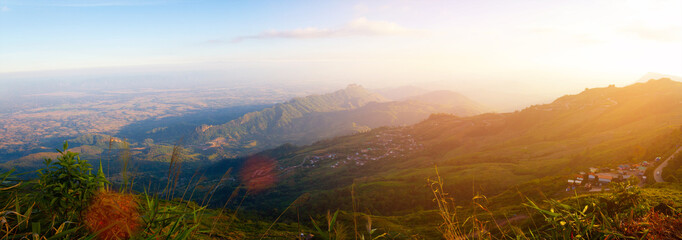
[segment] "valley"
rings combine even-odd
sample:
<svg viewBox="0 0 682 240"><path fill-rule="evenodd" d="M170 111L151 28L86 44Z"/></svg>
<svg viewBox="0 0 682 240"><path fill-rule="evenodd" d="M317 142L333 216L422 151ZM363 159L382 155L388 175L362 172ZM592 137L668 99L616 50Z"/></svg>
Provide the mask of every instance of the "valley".
<svg viewBox="0 0 682 240"><path fill-rule="evenodd" d="M546 240L682 239L682 54L682 0L584 1L405 1L373 0L344 1L0 0L0 240L153 240Z"/></svg>
<svg viewBox="0 0 682 240"><path fill-rule="evenodd" d="M447 185L444 190L453 195L456 204L464 204L477 194L485 194L492 200L498 199L506 204L523 202L524 198L511 200L508 192L512 189L530 197L542 192L541 196L556 197L565 196L566 177L590 167L613 168L619 165L653 160L657 156L675 149L682 139L681 83L667 80L657 80L621 88L610 87L587 90L579 94L562 97L550 104L530 107L516 113L486 114L465 118L444 114L433 115L428 119L413 126L375 129L368 132L322 141L308 146L279 148L257 154L274 159L281 170L278 183L270 190L251 197L253 201L245 204L247 208L262 211L268 216L270 206L284 207L303 193L308 192L313 199L310 208L320 212L330 208L348 209L351 202L350 188L354 186L357 200L373 215L400 215L432 207L431 191L423 186L428 178L432 178L436 166ZM241 159L233 159L211 166L206 169L239 168ZM234 183L231 188L226 186L224 192L229 192L239 183ZM620 103L615 105L608 99L614 99ZM645 173L651 177L651 170Z"/></svg>
<svg viewBox="0 0 682 240"><path fill-rule="evenodd" d="M145 90L126 92L110 92L106 91L86 93L51 93L23 96L23 98L30 98L34 105L0 114L0 133L3 137L0 141L0 154L9 154L38 149L47 145L55 145L54 138L57 142L82 135L94 133L103 134L117 134L124 128L146 120L171 118L203 111L246 106L263 106L275 103L292 95L264 89L236 89L182 89L163 91L149 89ZM154 129L144 129L143 132L122 132L127 135L120 138L133 137L143 135ZM177 141L180 136L173 136L169 141ZM52 100L61 96L68 100Z"/></svg>
<svg viewBox="0 0 682 240"><path fill-rule="evenodd" d="M564 96L548 104L534 105L512 113L483 113L485 107L452 92L430 92L394 101L355 85L327 94L295 98L281 103L268 104L265 99L254 104L218 108L219 103L205 100L201 104L189 105L183 110L171 103L145 112L139 103L132 108L144 114L110 131L102 131L75 124L73 129L86 129L85 133L71 132L46 138L62 140L66 137L75 152L87 159L103 159L103 168L112 184L125 184L125 168L132 168L131 177L149 185L136 185L135 190L164 193L164 183L169 184L169 169L173 169L175 187L195 189L197 196L213 195L210 199L187 198L214 207L241 208L253 218L268 219L302 196L307 196L305 214L316 214L332 209L350 209L353 204L360 206L363 213L383 219L384 223L401 226L401 234L437 235L434 231L404 226L412 217L423 224L435 220L432 189L425 186L437 171L452 204L465 205L478 195L487 196L497 219L507 216L517 225L529 217L518 205L528 200L538 201L540 197L563 198L571 194L612 191L605 179L618 183L612 170L630 164L637 166L674 150L682 140L682 83L661 79L619 88L611 86L586 90L578 94ZM16 152L27 154L0 164L2 168L27 172L39 168L43 158L60 156L45 147L36 147L31 151ZM641 187L653 184L656 174L653 167L632 170ZM57 110L71 112L76 108L92 106L79 111L97 111L97 104L75 106L46 110L45 119L55 115ZM258 162L255 181L243 177L253 161ZM589 168L599 169L592 173L580 175ZM286 214L283 219L290 222L293 216ZM222 104L237 104L226 98ZM52 143L43 139L38 146ZM261 189L250 194L249 188ZM39 130L34 137L42 139ZM238 202L234 198L248 200Z"/></svg>
<svg viewBox="0 0 682 240"><path fill-rule="evenodd" d="M400 101L390 101L357 85L350 85L345 89L327 94L295 98L284 103L270 104L286 94L276 95L277 90L254 92L242 89L186 90L136 93L132 95L116 96L116 105L110 101L94 103L89 101L99 98L75 98L73 104L29 111L42 112L46 115L32 115L21 112L7 116L7 142L19 137L25 141L33 139L30 143L10 145L5 144L0 156L6 163L0 165L8 168L20 166L25 169L37 168L43 157L52 154L46 145L54 145L66 139L76 146L75 150L89 158L101 158L103 154L111 152L110 139L127 142L132 151L130 156L135 160L149 163L168 161L174 144L182 144L184 160L195 162L215 161L222 158L246 155L287 143L296 144L309 144L315 141L369 130L377 127L413 124L426 118L432 113L447 112L468 115L482 111L483 107L454 92L443 91L419 95ZM121 110L111 111L97 107L104 106ZM37 124L47 126L30 131ZM61 126L62 122L69 122L71 127ZM114 146L115 153L123 150L118 146ZM256 97L243 98L239 93ZM10 120L15 124L22 123L17 126L8 124ZM121 120L117 116L127 116ZM181 100L187 104L180 104Z"/></svg>
<svg viewBox="0 0 682 240"><path fill-rule="evenodd" d="M361 208L361 212L382 220L380 226L401 226L394 234L438 235L434 228L422 229L423 224L435 224L433 193L428 184L437 173L439 181L447 183L439 188L452 196L447 200L456 205L467 205L479 195L487 196L496 222L509 224L501 219L507 217L519 225L530 217L519 204L544 198L566 198L571 194L610 191L602 182L612 176L605 170L648 161L677 149L682 139L682 83L661 79L619 88L611 86L586 90L578 94L564 96L548 104L531 106L520 111L505 113L464 114L454 111L452 105L434 105L416 100L389 101L356 85L325 95L297 98L283 103L227 108L212 112L200 112L164 118L151 118L121 127L120 133L132 133L130 140L99 133L84 134L68 140L84 158L106 160L105 170L112 184L123 184L127 181L123 171L129 163L134 170L131 177L150 184L135 187L137 191L153 191L184 200L186 192L167 193L163 186L168 183L181 189L194 188L187 201L200 201L208 206L241 209L254 219L269 219L304 195L306 200L304 213L313 215L332 209ZM38 159L59 156L46 150L2 164L5 169L16 168L28 171L39 167ZM652 185L655 174L653 168L634 169L640 186ZM595 168L594 173L580 175L576 183L575 173ZM284 222L292 222L294 215L282 213ZM349 122L353 123L350 131L339 131ZM383 125L363 125L364 118L373 123ZM188 138L180 144L168 140ZM378 120L383 116L390 116L391 121ZM197 196L211 195L209 199L193 198ZM440 91L437 98L447 103ZM410 221L421 222L408 228ZM566 179L572 182L566 191ZM413 118L400 118L403 113ZM243 145L257 142L250 148ZM202 138L211 140L202 144ZM239 148L237 153L227 151Z"/></svg>

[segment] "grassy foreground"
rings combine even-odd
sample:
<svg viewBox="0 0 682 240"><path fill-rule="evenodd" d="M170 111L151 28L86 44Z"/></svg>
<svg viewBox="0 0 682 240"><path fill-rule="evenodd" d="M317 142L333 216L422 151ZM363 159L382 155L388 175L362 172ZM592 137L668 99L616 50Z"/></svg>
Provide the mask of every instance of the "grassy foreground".
<svg viewBox="0 0 682 240"><path fill-rule="evenodd" d="M21 174L17 174L13 170L0 173L0 239L249 239L257 237L253 233L258 233L270 223L237 220L237 211L231 212L223 210L209 209L195 202L178 199L168 199L171 185L161 193L132 192L133 179L127 179L125 170L122 174L125 183L115 187L106 180L101 164L93 175L93 167L75 153L69 151L66 142L62 150L56 150L61 154L54 162L50 159L45 159L43 169L37 170L39 178L28 180L20 180ZM277 224L277 230L270 231L270 236L293 236L300 227L283 224Z"/></svg>
<svg viewBox="0 0 682 240"><path fill-rule="evenodd" d="M45 159L45 168L38 170L38 179L20 180L21 175L11 171L0 173L0 239L432 239L436 238L451 239L682 239L682 187L679 183L654 185L648 189L624 184L613 184L613 192L570 196L561 200L549 199L539 202L528 199L522 204L495 203L496 199L477 194L468 206L459 206L443 189L444 183L440 176L428 181L437 209L422 211L402 216L374 216L363 214L356 207L353 188L349 194L353 197L353 208L326 212L316 216L299 216L297 221L278 221L285 212L297 212L307 199L305 195L293 202L273 221L264 221L246 217L236 209L208 209L203 202L209 202L214 192L208 192L201 204L191 200L194 189L175 189L173 181L169 181L165 189L159 193L135 192L131 190L135 181L122 172L123 184L113 185L109 183L100 164L96 170L76 153L69 151L66 143L55 161ZM182 197L170 199L175 191L183 191ZM171 167L168 179L172 180L176 175ZM246 197L239 199L229 198L228 201L244 202Z"/></svg>

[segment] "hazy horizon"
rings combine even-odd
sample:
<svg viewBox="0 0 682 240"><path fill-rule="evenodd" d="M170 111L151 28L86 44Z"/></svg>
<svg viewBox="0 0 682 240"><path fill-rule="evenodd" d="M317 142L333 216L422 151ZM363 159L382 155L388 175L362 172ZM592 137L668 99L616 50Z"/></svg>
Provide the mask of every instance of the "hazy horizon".
<svg viewBox="0 0 682 240"><path fill-rule="evenodd" d="M7 97L22 93L26 96L47 93L51 91L61 91L56 86L74 87L76 91L85 91L89 89L110 88L121 90L167 89L237 88L242 87L257 88L263 84L286 91L297 92L299 96L328 93L344 88L350 84L358 84L370 90L376 90L406 87L414 87L430 91L447 90L463 94L497 112L506 112L520 110L531 105L548 103L562 96L576 94L587 88L595 88L606 87L611 84L621 87L633 84L650 76L672 77L679 82L679 76L651 72L642 74L633 78L606 80L585 85L535 92L533 88L522 90L522 82L513 80L496 82L478 78L453 79L452 81L423 81L389 84L339 79L328 81L317 81L313 79L297 79L293 76L284 76L273 79L266 78L256 71L235 78L234 69L202 68L194 68L190 65L175 65L175 69L163 69L173 65L159 65L157 66L109 67L82 69L51 70L30 72L0 73L0 81L7 87L3 93ZM45 83L38 86L35 83Z"/></svg>
<svg viewBox="0 0 682 240"><path fill-rule="evenodd" d="M371 1L297 2L281 3L202 1L124 1L102 0L26 1L0 0L0 28L4 37L0 39L0 80L47 81L115 79L131 82L149 78L159 81L201 83L211 82L219 85L268 84L330 90L354 83L373 89L411 85L429 89L445 89L459 92L502 111L507 111L549 101L566 94L574 94L586 88L630 85L649 72L681 76L682 70L682 16L677 12L682 6L681 1L522 1L518 2L496 1L459 2L441 1Z"/></svg>

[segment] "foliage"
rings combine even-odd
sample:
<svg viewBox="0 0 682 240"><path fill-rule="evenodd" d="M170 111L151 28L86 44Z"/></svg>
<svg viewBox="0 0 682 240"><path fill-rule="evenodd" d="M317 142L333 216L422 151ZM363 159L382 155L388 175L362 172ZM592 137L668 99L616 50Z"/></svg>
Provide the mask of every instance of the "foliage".
<svg viewBox="0 0 682 240"><path fill-rule="evenodd" d="M366 227L367 235L364 234L364 233L360 235L360 239L363 240L375 240L383 238L387 236L389 234L387 233L383 233L376 236L373 236L378 229L372 227L372 219L370 215L366 215L366 219L367 219L365 227Z"/></svg>
<svg viewBox="0 0 682 240"><path fill-rule="evenodd" d="M580 198L570 199L572 201L564 202L550 199L546 201L548 207L543 208L530 201L525 205L541 214L544 218L546 225L531 231L532 237L542 239L609 239L635 237L640 238L646 235L653 228L641 226L637 228L627 227L644 218L658 217L660 213L652 211L648 201L642 197L642 192L638 187L629 185L625 183L613 184L613 192L599 196L589 196ZM679 218L679 213L674 214Z"/></svg>
<svg viewBox="0 0 682 240"><path fill-rule="evenodd" d="M24 238L29 239L126 239L132 237L136 239L188 239L195 233L200 233L201 215L205 208L192 203L183 204L172 201L160 201L156 195L109 191L101 165L96 176L91 173L92 169L90 164L80 158L77 153L69 152L66 142L62 150L57 150L61 155L56 162L45 159L46 168L39 171L40 178L36 180L20 180L13 170L0 173L0 239Z"/></svg>
<svg viewBox="0 0 682 240"><path fill-rule="evenodd" d="M448 193L445 192L443 188L444 183L438 172L437 167L436 170L437 176L435 180L428 179L431 190L434 195L434 202L436 202L438 207L438 212L443 221L443 222L439 227L444 239L449 240L462 239L464 235L461 229L460 224L457 219L456 208L452 203L453 203L452 197L448 197Z"/></svg>
<svg viewBox="0 0 682 240"><path fill-rule="evenodd" d="M326 216L327 228L324 230L319 226L315 220L311 217L311 221L314 227L319 235L322 239L330 240L335 239L342 239L344 235L344 229L338 225L336 221L340 210L336 210L333 215L329 210Z"/></svg>
<svg viewBox="0 0 682 240"><path fill-rule="evenodd" d="M679 212L665 214L667 213L651 210L644 216L635 220L622 223L619 228L625 236L632 236L640 239L644 238L655 239L682 239L682 214Z"/></svg>
<svg viewBox="0 0 682 240"><path fill-rule="evenodd" d="M0 239L17 239L21 238L28 239L67 239L83 229L68 221L58 221L50 209L41 209L36 203L33 196L29 194L37 183L34 181L23 181L19 179L20 174L15 174L13 170L0 173Z"/></svg>
<svg viewBox="0 0 682 240"><path fill-rule="evenodd" d="M90 199L107 181L102 174L98 175L92 174L92 167L87 161L80 159L79 154L68 151L68 142L64 142L63 150L56 149L61 155L55 163L50 159L44 159L45 168L39 171L39 180L37 186L37 192L33 195L41 209L48 209L55 214L58 219L63 220L73 220L81 218L80 214L87 206Z"/></svg>
<svg viewBox="0 0 682 240"><path fill-rule="evenodd" d="M146 239L156 239L163 236L167 239L188 239L191 235L199 226L201 213L205 208L194 205L190 207L177 204L171 204L171 202L164 202L160 200L157 195L151 196L144 194L145 200L142 207L145 214L142 217L143 225L141 234Z"/></svg>

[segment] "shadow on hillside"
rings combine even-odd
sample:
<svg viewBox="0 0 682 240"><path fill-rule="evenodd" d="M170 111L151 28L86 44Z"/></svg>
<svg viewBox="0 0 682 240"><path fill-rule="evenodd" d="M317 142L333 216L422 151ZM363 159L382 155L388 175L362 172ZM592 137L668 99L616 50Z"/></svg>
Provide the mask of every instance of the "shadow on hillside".
<svg viewBox="0 0 682 240"><path fill-rule="evenodd" d="M136 122L122 127L118 134L116 134L117 137L126 138L132 142L141 142L148 138L152 139L158 143L166 143L173 144L180 139L193 132L199 126L204 124L211 125L216 125L225 123L238 118L247 113L264 109L272 105L248 105L246 106L238 106L215 109L207 109L196 111L179 116L160 118L154 118Z"/></svg>

